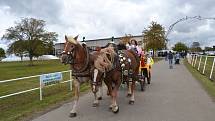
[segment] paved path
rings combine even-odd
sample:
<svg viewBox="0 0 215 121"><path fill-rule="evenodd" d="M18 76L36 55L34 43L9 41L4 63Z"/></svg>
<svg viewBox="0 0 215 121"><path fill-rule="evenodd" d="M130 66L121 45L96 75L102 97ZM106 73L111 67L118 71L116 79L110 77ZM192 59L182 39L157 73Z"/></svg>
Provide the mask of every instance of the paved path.
<svg viewBox="0 0 215 121"><path fill-rule="evenodd" d="M166 61L160 61L153 66L152 84L147 86L144 93L139 91L139 86L135 96L136 101L134 105L129 105L128 100L125 96L126 92L124 90L120 91L119 103L120 107L120 111L118 114L114 114L108 109L109 103L109 97L105 96L101 102L99 108L93 108L92 105L93 98L91 93L83 95L80 99L80 103L78 116L75 118L69 118L69 112L72 107L72 103L65 104L59 108L54 110L35 119L32 121L215 121L215 104L203 89L199 83L192 76L186 69L184 65L178 65L173 68L175 69L169 69Z"/></svg>

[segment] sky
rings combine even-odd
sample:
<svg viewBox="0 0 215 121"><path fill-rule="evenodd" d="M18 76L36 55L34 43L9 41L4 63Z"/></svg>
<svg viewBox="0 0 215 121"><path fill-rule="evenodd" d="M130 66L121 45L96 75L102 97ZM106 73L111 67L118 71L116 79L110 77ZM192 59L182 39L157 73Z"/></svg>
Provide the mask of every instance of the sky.
<svg viewBox="0 0 215 121"><path fill-rule="evenodd" d="M162 25L168 31L169 26L178 20L187 16L189 17L196 16L215 18L215 0L142 0L0 0L0 38L4 34L6 29L13 26L15 22L19 22L21 18L30 17L46 20L46 29L49 31L53 31L59 33L58 42L64 42L64 35L70 35L75 36L79 34L80 36L79 41L84 36L88 39L96 39L100 38L124 36L126 34L141 35L144 29L148 27L152 21L154 21ZM169 47L173 45L177 42L183 42L190 45L195 41L199 42L203 46L211 46L215 45L215 20L210 19L201 20L192 19L178 23L175 25L172 32L167 36L170 41ZM0 47L6 49L9 43L5 40L0 40Z"/></svg>

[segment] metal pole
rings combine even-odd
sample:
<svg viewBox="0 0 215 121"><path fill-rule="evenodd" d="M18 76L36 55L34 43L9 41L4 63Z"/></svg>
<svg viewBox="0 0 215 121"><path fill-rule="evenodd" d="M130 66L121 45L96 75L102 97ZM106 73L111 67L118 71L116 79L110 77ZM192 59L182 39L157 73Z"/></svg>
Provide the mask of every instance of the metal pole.
<svg viewBox="0 0 215 121"><path fill-rule="evenodd" d="M205 61L204 65L203 74L205 74L205 69L207 61L208 56L207 55Z"/></svg>
<svg viewBox="0 0 215 121"><path fill-rule="evenodd" d="M72 90L72 70L70 70L70 83L69 81L70 85L70 90Z"/></svg>
<svg viewBox="0 0 215 121"><path fill-rule="evenodd" d="M214 68L215 60L215 56L213 62L213 63L210 75L210 79L212 79L212 76Z"/></svg>
<svg viewBox="0 0 215 121"><path fill-rule="evenodd" d="M200 69L202 57L201 55L198 67L198 72Z"/></svg>

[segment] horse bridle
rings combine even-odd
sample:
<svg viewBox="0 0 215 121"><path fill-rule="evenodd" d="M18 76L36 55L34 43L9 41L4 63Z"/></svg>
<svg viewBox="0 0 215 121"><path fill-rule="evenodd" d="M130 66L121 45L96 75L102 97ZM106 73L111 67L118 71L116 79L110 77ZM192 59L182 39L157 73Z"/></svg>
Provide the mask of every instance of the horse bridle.
<svg viewBox="0 0 215 121"><path fill-rule="evenodd" d="M60 54L66 54L68 56L67 61L68 64L77 64L79 63L75 63L75 59L76 55L73 51L74 50L70 51L67 51L69 52L64 51Z"/></svg>
<svg viewBox="0 0 215 121"><path fill-rule="evenodd" d="M62 54L67 54L68 58L68 63L72 65L72 67L73 73L72 71L73 76L82 76L89 75L85 73L90 73L86 71L89 69L87 69L89 66L89 58L90 60L89 55L89 51L87 47L82 45L81 45L84 49L84 50L86 53L86 61L83 67L79 70L75 69L74 66L76 64L80 64L80 62L75 62L75 60L77 52L77 48L75 45L74 48L73 47L71 51L69 51L65 50L65 49L68 45L67 43Z"/></svg>

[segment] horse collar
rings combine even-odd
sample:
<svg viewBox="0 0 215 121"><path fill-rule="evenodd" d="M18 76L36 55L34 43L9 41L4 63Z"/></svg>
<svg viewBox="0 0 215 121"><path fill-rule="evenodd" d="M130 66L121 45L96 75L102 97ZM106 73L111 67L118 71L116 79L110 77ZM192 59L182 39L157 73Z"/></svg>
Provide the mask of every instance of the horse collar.
<svg viewBox="0 0 215 121"><path fill-rule="evenodd" d="M84 67L79 70L77 70L73 67L75 66L72 66L73 74L74 76L78 76L81 75L79 76L89 75L85 73L89 73L86 71L89 69L87 69L89 66L89 52L87 47L85 46L83 46L84 49L86 53L86 61L84 66L82 66Z"/></svg>

